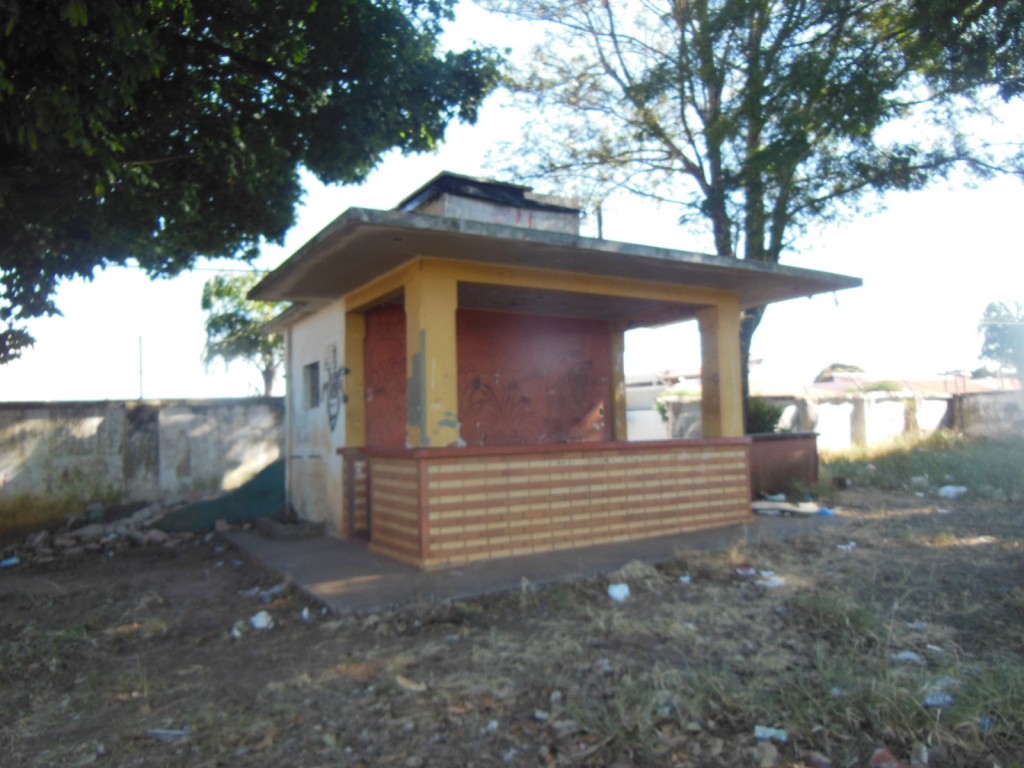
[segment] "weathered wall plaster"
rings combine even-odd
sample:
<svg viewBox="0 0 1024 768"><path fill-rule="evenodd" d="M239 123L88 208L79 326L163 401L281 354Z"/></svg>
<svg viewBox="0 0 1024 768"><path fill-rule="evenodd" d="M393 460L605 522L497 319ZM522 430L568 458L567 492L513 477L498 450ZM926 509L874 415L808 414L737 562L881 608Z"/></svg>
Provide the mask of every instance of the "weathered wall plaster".
<svg viewBox="0 0 1024 768"><path fill-rule="evenodd" d="M344 370L345 313L343 300L337 300L292 326L287 334L288 402L289 435L286 450L289 459L287 479L289 503L303 519L326 523L333 532L343 532L344 489L342 479L342 460L336 450L345 445ZM315 383L309 379L313 370L317 373Z"/></svg>
<svg viewBox="0 0 1024 768"><path fill-rule="evenodd" d="M156 501L165 502L237 487L281 456L283 441L283 401L275 397L222 400L0 404L0 529L43 522L82 510L91 502L117 505Z"/></svg>

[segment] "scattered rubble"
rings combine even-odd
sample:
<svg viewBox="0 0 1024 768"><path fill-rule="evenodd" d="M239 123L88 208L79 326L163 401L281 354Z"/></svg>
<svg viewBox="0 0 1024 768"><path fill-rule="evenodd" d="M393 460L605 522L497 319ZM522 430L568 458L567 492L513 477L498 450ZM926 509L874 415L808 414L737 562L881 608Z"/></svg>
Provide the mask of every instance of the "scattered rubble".
<svg viewBox="0 0 1024 768"><path fill-rule="evenodd" d="M61 527L53 530L42 529L28 533L20 543L8 544L1 553L0 568L11 568L18 565L26 566L52 562L60 558L74 558L90 553L111 556L128 548L154 546L173 548L196 537L193 532L167 533L158 527L159 520L179 505L150 504L124 517L104 522L104 508L92 503L83 515L69 515Z"/></svg>

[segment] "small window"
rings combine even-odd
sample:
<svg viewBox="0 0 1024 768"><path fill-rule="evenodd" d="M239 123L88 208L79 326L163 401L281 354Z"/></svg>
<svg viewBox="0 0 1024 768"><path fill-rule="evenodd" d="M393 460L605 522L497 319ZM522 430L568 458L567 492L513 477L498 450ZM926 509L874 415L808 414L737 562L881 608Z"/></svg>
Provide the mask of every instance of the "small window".
<svg viewBox="0 0 1024 768"><path fill-rule="evenodd" d="M321 390L320 383L320 367L318 361L304 366L303 371L303 382L304 404L307 410L313 409L319 407Z"/></svg>

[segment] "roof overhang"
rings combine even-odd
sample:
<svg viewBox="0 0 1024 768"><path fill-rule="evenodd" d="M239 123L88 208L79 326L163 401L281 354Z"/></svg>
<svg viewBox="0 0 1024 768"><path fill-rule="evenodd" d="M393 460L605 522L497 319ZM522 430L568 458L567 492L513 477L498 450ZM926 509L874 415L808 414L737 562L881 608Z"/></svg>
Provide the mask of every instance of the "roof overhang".
<svg viewBox="0 0 1024 768"><path fill-rule="evenodd" d="M359 289L404 264L425 256L493 265L548 270L731 292L737 296L741 307L745 308L861 286L860 278L812 270L726 258L691 252L473 221L393 211L354 208L346 211L253 288L249 298L270 301L290 301L315 307ZM302 310L298 309L285 319L295 321Z"/></svg>

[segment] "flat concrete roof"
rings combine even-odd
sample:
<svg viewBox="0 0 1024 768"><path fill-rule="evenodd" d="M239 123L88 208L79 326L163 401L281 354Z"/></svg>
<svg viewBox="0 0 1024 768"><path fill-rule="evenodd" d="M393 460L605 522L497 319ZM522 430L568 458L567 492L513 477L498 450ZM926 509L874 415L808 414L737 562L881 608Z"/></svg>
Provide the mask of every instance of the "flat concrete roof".
<svg viewBox="0 0 1024 768"><path fill-rule="evenodd" d="M418 257L432 257L494 265L540 269L734 292L743 308L861 286L860 278L819 271L720 257L704 254L461 219L437 217L400 211L354 208L347 210L256 285L249 294L252 299L318 305L350 293ZM481 308L509 300L509 295L496 296L493 288L468 289L459 299ZM541 312L567 296L538 290L532 298ZM679 318L645 302L648 316L671 321ZM614 314L635 313L640 307L620 302L620 306L601 305ZM593 316L599 309L585 302L576 307L579 316Z"/></svg>

